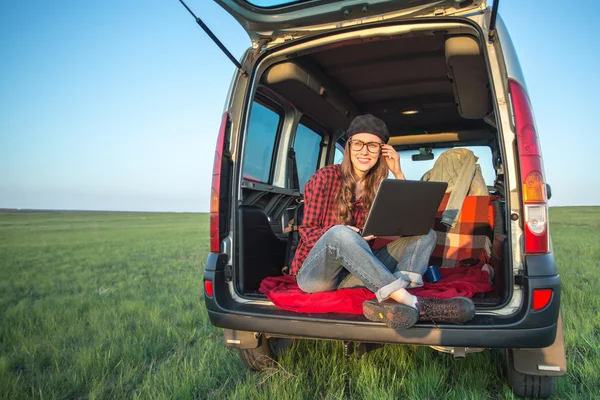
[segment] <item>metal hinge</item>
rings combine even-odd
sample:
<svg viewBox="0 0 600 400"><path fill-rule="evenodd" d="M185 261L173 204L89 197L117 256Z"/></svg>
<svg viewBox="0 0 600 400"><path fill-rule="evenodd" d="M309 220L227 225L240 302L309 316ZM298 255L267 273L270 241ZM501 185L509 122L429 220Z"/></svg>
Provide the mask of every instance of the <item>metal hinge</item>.
<svg viewBox="0 0 600 400"><path fill-rule="evenodd" d="M524 282L524 276L523 276L521 271L519 271L519 274L515 275L514 276L514 281L515 285L522 286L523 286Z"/></svg>
<svg viewBox="0 0 600 400"><path fill-rule="evenodd" d="M263 51L263 47L267 45L268 43L272 41L272 39L271 38L263 37L257 41L253 41L252 43L254 50L252 57L252 61L254 61L258 58L259 54Z"/></svg>

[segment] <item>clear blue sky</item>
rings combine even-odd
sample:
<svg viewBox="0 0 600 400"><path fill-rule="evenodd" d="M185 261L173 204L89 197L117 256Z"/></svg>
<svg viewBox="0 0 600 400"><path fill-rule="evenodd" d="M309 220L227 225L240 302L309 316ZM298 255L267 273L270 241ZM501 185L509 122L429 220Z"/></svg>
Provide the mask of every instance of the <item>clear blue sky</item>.
<svg viewBox="0 0 600 400"><path fill-rule="evenodd" d="M0 208L29 208L162 211L207 211L214 147L226 94L234 68L176 0L30 1L4 1L0 8ZM499 10L512 36L530 92L543 149L547 179L554 189L551 205L600 205L600 130L597 123L600 85L600 48L595 30L600 4L594 1L567 2L502 0ZM211 0L188 0L189 6L210 26L237 58L250 43L246 34L232 18Z"/></svg>

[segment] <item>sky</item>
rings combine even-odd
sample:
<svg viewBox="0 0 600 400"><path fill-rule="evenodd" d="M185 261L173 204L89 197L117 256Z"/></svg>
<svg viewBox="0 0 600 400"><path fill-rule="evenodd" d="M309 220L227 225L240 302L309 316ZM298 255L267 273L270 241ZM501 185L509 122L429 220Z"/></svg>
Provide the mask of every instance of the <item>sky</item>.
<svg viewBox="0 0 600 400"><path fill-rule="evenodd" d="M27 1L6 0L0 6L0 208L199 212L208 211L211 175L216 138L226 96L235 67L198 26L177 0ZM594 29L600 8L596 1L579 1L576 8L567 2L502 0L499 9L517 50L534 110L544 158L546 180L552 187L551 205L600 205L600 130L597 126L600 48ZM231 16L210 0L187 0L188 5L206 23L238 59L250 44L247 34Z"/></svg>

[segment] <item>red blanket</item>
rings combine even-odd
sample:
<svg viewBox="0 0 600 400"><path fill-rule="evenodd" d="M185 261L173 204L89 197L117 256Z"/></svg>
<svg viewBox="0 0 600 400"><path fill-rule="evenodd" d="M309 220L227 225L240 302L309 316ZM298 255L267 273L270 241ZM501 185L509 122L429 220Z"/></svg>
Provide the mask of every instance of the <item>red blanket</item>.
<svg viewBox="0 0 600 400"><path fill-rule="evenodd" d="M304 292L298 287L294 278L290 276L281 276L279 277L268 277L262 281L259 290L269 298L277 307L287 310L303 313L326 313L330 312L356 314L362 314L362 303L376 296L366 288L345 289L309 294ZM461 268L440 269L442 280L436 283L424 283L424 287L409 289L412 294L421 297L450 298L458 296L472 297L477 293L483 293L493 291L492 287L488 282L488 272L481 271L481 267L465 267Z"/></svg>

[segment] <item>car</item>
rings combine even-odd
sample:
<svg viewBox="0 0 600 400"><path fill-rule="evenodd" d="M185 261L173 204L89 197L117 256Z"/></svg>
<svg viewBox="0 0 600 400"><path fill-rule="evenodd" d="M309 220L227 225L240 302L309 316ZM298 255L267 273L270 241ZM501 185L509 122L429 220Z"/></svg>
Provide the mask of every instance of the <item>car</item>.
<svg viewBox="0 0 600 400"><path fill-rule="evenodd" d="M210 251L204 271L204 302L212 325L224 329L224 345L238 349L241 358L250 369L264 369L297 339L324 339L355 343L361 353L384 344L429 346L459 358L486 348L504 348L506 379L517 396L548 397L553 393L556 378L567 373L560 308L561 281L553 253L548 216L549 185L545 181L542 156L532 107L517 55L508 32L498 12L498 0L490 8L485 0L342 1L326 0L269 1L251 0L215 0L243 26L253 42L238 62L229 54L236 66L217 139L212 179L210 211ZM299 313L278 308L258 289L265 278L281 276L289 258L287 228L301 202L304 185L317 169L339 162L343 153L344 131L354 116L370 112L385 121L390 131L390 144L399 152L407 178L418 180L437 156L452 148L469 148L477 155L494 210L493 248L489 263L494 272L494 291L473 297L477 313L471 321L458 325L422 321L400 333L360 315L337 313Z"/></svg>

